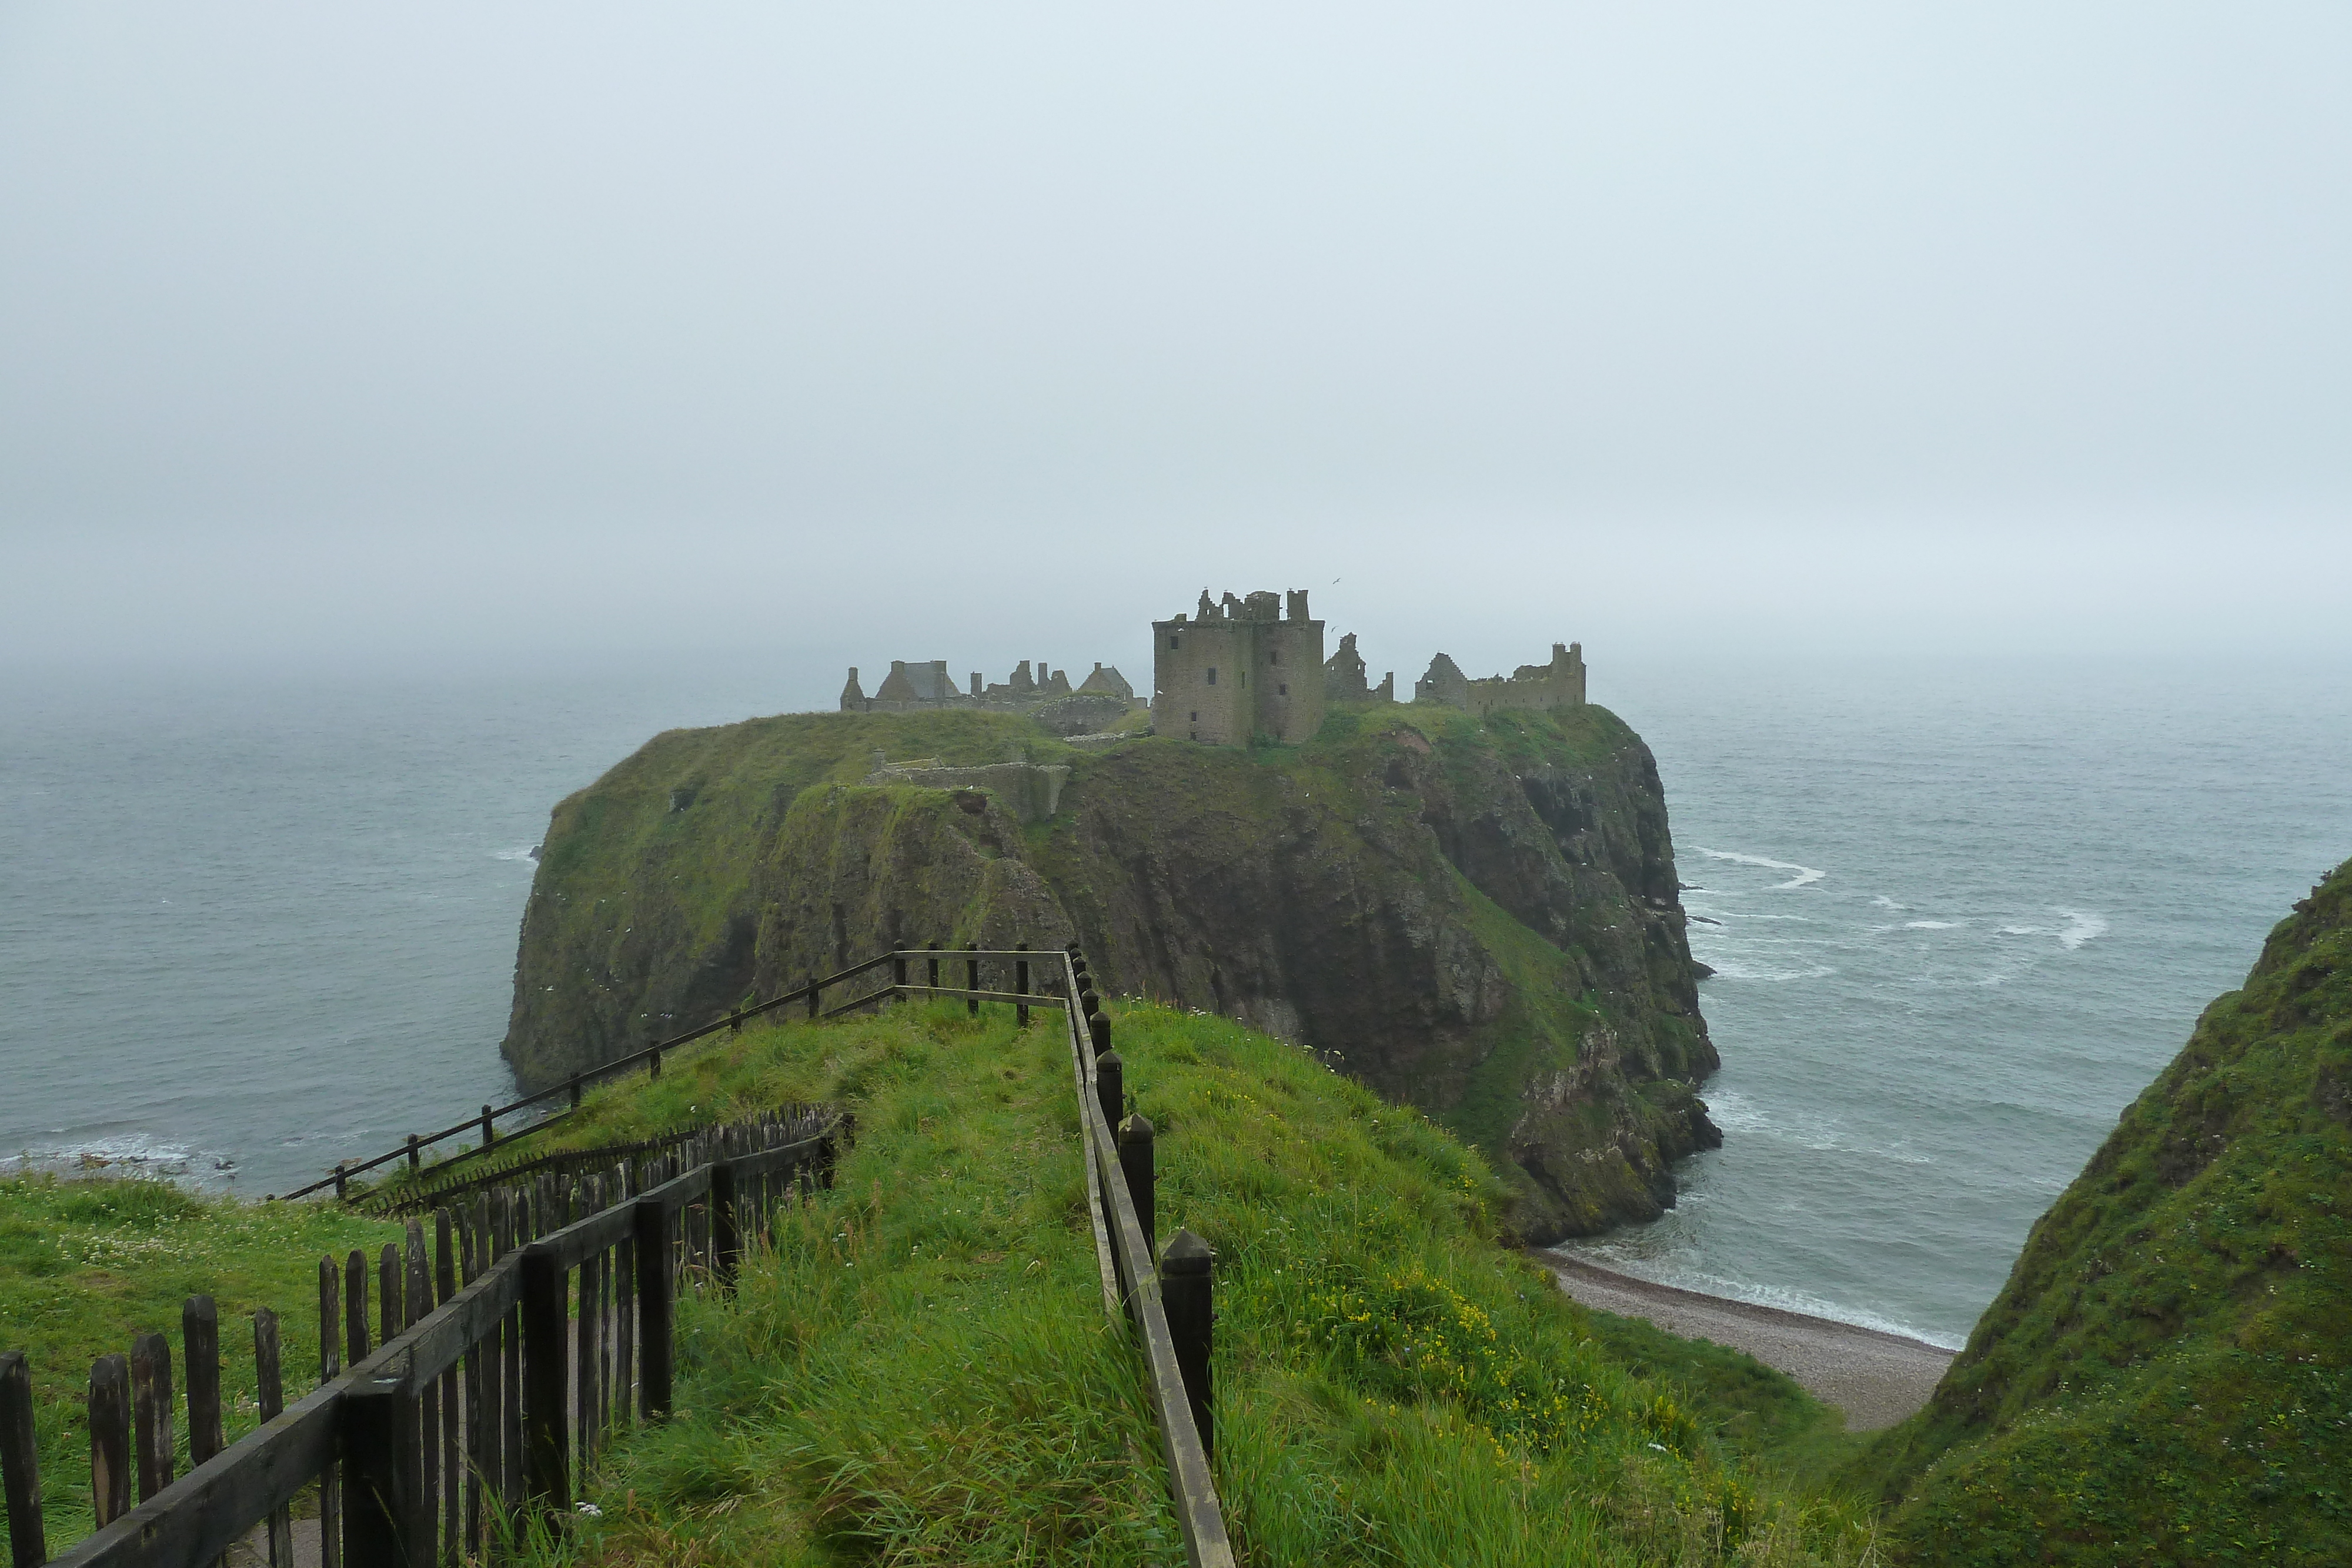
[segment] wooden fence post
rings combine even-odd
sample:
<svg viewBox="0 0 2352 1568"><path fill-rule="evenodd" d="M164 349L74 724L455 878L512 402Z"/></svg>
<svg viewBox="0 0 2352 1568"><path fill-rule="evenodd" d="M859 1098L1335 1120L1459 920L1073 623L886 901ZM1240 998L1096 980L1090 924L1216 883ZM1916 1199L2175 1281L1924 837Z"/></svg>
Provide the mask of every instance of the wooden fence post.
<svg viewBox="0 0 2352 1568"><path fill-rule="evenodd" d="M1154 1127L1149 1120L1139 1113L1129 1115L1118 1124L1117 1136L1118 1160L1141 1230L1147 1257L1156 1256L1156 1210L1154 1190Z"/></svg>
<svg viewBox="0 0 2352 1568"><path fill-rule="evenodd" d="M100 1529L129 1511L131 1505L131 1482L135 1469L132 1455L131 1380L127 1358L118 1352L97 1359L91 1368L88 1412L90 1439L93 1520Z"/></svg>
<svg viewBox="0 0 2352 1568"><path fill-rule="evenodd" d="M221 1452L224 1434L221 1398L221 1354L216 1304L210 1295L190 1296L184 1304L183 1329L191 1469L202 1465Z"/></svg>
<svg viewBox="0 0 2352 1568"><path fill-rule="evenodd" d="M1107 1013L1097 1012L1087 1019L1086 1025L1094 1056L1098 1060L1110 1051L1111 1033L1111 1020Z"/></svg>
<svg viewBox="0 0 2352 1568"><path fill-rule="evenodd" d="M256 1311L253 1321L257 1413L264 1427L282 1414L284 1406L281 1349L278 1321L273 1310L264 1307ZM267 1521L268 1559L271 1568L294 1568L290 1510L282 1508L272 1511ZM322 1276L332 1279L331 1268Z"/></svg>
<svg viewBox="0 0 2352 1568"><path fill-rule="evenodd" d="M167 1339L162 1333L149 1333L135 1338L131 1357L131 1366L139 1500L145 1503L172 1482L175 1456L175 1432L172 1360Z"/></svg>
<svg viewBox="0 0 2352 1568"><path fill-rule="evenodd" d="M817 977L811 974L806 980L806 1017L812 1020L818 1019L820 1009L820 989Z"/></svg>
<svg viewBox="0 0 2352 1568"><path fill-rule="evenodd" d="M405 1142L406 1161L408 1168L412 1174L418 1172L421 1165L420 1155L420 1144L418 1135L412 1134L406 1135Z"/></svg>
<svg viewBox="0 0 2352 1568"><path fill-rule="evenodd" d="M496 1141L493 1109L492 1105L487 1103L481 1108L481 1147L487 1151Z"/></svg>
<svg viewBox="0 0 2352 1568"><path fill-rule="evenodd" d="M376 1343L379 1346L390 1344L406 1327L404 1311L404 1271L400 1249L397 1243L386 1243L381 1249L378 1264L378 1306L379 1330Z"/></svg>
<svg viewBox="0 0 2352 1568"><path fill-rule="evenodd" d="M741 1249L741 1227L737 1205L738 1185L732 1165L721 1159L712 1164L710 1170L711 1184L708 1201L712 1234L713 1274L720 1289L730 1291L734 1288Z"/></svg>
<svg viewBox="0 0 2352 1568"><path fill-rule="evenodd" d="M40 1500L35 1418L28 1367L23 1352L0 1353L0 1479L5 1479L5 1494L9 1512L12 1568L40 1568L47 1560Z"/></svg>
<svg viewBox="0 0 2352 1568"><path fill-rule="evenodd" d="M1211 1369L1213 1327L1213 1251L1188 1228L1175 1235L1160 1263L1162 1305L1196 1428L1205 1452L1213 1459L1214 1447L1213 1405Z"/></svg>
<svg viewBox="0 0 2352 1568"><path fill-rule="evenodd" d="M368 1354L371 1343L366 1307L368 1274L364 1251L355 1249L349 1253L345 1267L344 1307L345 1322L345 1346L344 1365L355 1368Z"/></svg>
<svg viewBox="0 0 2352 1568"><path fill-rule="evenodd" d="M520 1270L523 1367L523 1456L525 1491L533 1505L548 1514L560 1514L569 1511L566 1356L568 1326L567 1273L554 1250L537 1241L523 1249Z"/></svg>
<svg viewBox="0 0 2352 1568"><path fill-rule="evenodd" d="M1100 1008L1098 994L1092 988L1090 980L1083 980L1078 998L1081 1012L1089 1019L1097 1015Z"/></svg>
<svg viewBox="0 0 2352 1568"><path fill-rule="evenodd" d="M929 988L935 990L939 988L940 977L940 959L934 955L928 959L928 973L927 985ZM928 951L935 955L940 947L940 942L934 941L929 944Z"/></svg>
<svg viewBox="0 0 2352 1568"><path fill-rule="evenodd" d="M568 1082L569 1106L573 1109L579 1108L583 1099L583 1085L582 1075L576 1071L570 1075Z"/></svg>
<svg viewBox="0 0 2352 1568"><path fill-rule="evenodd" d="M636 1289L640 1406L645 1419L651 1420L667 1416L672 1405L672 1260L667 1214L660 1199L641 1199L633 1204L633 1235Z"/></svg>
<svg viewBox="0 0 2352 1568"><path fill-rule="evenodd" d="M1030 965L1027 958L1016 959L1014 990L1017 995L1025 996L1030 992ZM1024 1030L1031 1026L1031 1010L1025 1003L1016 1004L1016 1027ZM1017 944L1017 950L1026 953L1027 943Z"/></svg>
<svg viewBox="0 0 2352 1568"><path fill-rule="evenodd" d="M904 988L908 983L908 963L903 954L893 954L893 982L896 987Z"/></svg>
<svg viewBox="0 0 2352 1568"><path fill-rule="evenodd" d="M1107 1125L1115 1129L1124 1110L1123 1061L1116 1052L1107 1052L1096 1060L1097 1099Z"/></svg>
<svg viewBox="0 0 2352 1568"><path fill-rule="evenodd" d="M966 960L967 981L965 989L975 991L980 988L980 963L977 958ZM977 1017L980 1011L980 1004L977 998L968 998L968 1016ZM977 950L977 943L967 944L968 950Z"/></svg>
<svg viewBox="0 0 2352 1568"><path fill-rule="evenodd" d="M373 1375L352 1384L341 1407L344 1475L344 1559L347 1568L425 1568L429 1554L418 1551L413 1526L416 1491L415 1435L417 1401L405 1392L407 1364L397 1354Z"/></svg>
<svg viewBox="0 0 2352 1568"><path fill-rule="evenodd" d="M428 1466L428 1471L444 1477L442 1557L453 1562L462 1560L459 1547L464 1470L460 1437L460 1368L454 1364L442 1378L439 1395L441 1454L438 1468ZM452 1215L446 1207L435 1210L435 1304L446 1304L458 1291L458 1266ZM428 1430L425 1435L425 1450L430 1454L435 1436Z"/></svg>
<svg viewBox="0 0 2352 1568"><path fill-rule="evenodd" d="M341 1275L332 1256L324 1256L319 1264L320 1354L321 1386L340 1376L342 1364L341 1354L345 1330L341 1288ZM320 1477L319 1528L323 1568L340 1568L341 1542L341 1480L337 1467L331 1464ZM278 1568L291 1568L290 1563Z"/></svg>

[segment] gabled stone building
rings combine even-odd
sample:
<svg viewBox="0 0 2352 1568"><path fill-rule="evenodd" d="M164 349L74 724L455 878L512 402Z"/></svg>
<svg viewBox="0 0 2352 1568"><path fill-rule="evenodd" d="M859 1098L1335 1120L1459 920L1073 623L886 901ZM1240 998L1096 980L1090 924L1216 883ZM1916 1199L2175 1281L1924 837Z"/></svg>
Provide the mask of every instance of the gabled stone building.
<svg viewBox="0 0 2352 1568"><path fill-rule="evenodd" d="M1254 592L1240 600L1228 591L1214 604L1204 588L1195 614L1154 622L1153 728L1157 735L1185 737L1209 744L1245 747L1255 736L1293 744L1309 738L1319 729L1325 714L1324 623L1310 617L1306 591Z"/></svg>

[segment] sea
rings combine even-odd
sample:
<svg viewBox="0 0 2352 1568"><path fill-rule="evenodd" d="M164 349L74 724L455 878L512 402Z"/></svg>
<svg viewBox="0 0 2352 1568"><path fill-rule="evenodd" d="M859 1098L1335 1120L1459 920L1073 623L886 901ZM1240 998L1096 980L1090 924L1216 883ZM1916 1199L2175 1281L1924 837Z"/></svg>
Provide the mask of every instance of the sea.
<svg viewBox="0 0 2352 1568"><path fill-rule="evenodd" d="M2269 929L2327 868L2352 853L2352 665L1856 658L1805 664L1695 658L1594 672L1593 694L1644 734L1664 777L1706 1015L1725 1065L1703 1091L1726 1142L1679 1167L1679 1202L1664 1218L1563 1249L1641 1277L1958 1345L2001 1284L2028 1230L2186 1038L2202 1007L2242 980ZM682 657L527 671L483 667L423 673L13 671L0 697L0 1167L133 1170L257 1197L285 1191L513 1092L501 1057L518 926L550 809L659 731L817 704L815 672L741 658Z"/></svg>

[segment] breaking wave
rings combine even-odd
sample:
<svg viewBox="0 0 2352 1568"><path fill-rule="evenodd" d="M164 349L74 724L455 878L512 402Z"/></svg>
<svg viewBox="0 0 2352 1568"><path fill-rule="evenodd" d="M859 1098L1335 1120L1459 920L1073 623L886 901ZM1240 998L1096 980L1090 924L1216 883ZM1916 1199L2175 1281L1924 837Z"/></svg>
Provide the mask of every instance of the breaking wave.
<svg viewBox="0 0 2352 1568"><path fill-rule="evenodd" d="M1774 884L1775 891L1802 887L1825 878L1827 872L1767 857L1693 845L1697 852L1717 860L1772 870L1787 871L1796 873L1790 881Z"/></svg>

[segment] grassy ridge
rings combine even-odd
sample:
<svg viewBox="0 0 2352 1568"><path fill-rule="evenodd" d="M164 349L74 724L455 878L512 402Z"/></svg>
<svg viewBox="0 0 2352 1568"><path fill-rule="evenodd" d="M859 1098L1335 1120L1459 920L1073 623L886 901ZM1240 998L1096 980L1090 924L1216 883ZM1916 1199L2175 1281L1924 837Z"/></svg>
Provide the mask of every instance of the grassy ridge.
<svg viewBox="0 0 2352 1568"><path fill-rule="evenodd" d="M137 1334L161 1331L172 1343L175 1381L184 1387L181 1342L182 1305L193 1293L215 1296L222 1341L224 1422L231 1441L257 1424L250 1318L263 1305L280 1317L282 1374L289 1403L319 1379L317 1261L399 1239L401 1228L320 1204L256 1204L197 1196L159 1180L32 1176L0 1180L0 1350L26 1351L34 1383L45 1523L53 1554L91 1530L86 1391L90 1363L102 1354L129 1352ZM185 1400L178 1398L180 1469L186 1468Z"/></svg>
<svg viewBox="0 0 2352 1568"><path fill-rule="evenodd" d="M1165 1563L1179 1553L1135 1356L1099 1305L1066 1050L1050 1018L1024 1035L1004 1011L940 1003L854 1021L754 1030L652 1083L619 1086L591 1101L589 1122L639 1136L689 1107L697 1117L789 1099L839 1099L858 1112L861 1134L834 1190L784 1222L731 1302L698 1302L684 1316L680 1419L624 1443L593 1483L597 1517L563 1551L597 1563ZM1223 1019L1138 1004L1121 1012L1118 1042L1139 1111L1158 1126L1161 1232L1190 1225L1219 1250L1219 1488L1246 1563L1790 1563L1852 1561L1866 1537L1855 1515L1801 1498L1776 1472L1775 1454L1836 1424L1792 1385L1740 1356L1593 1319L1492 1238L1503 1189L1481 1157L1418 1113L1391 1106L1295 1050Z"/></svg>
<svg viewBox="0 0 2352 1568"><path fill-rule="evenodd" d="M2343 1329L2352 1283L2352 867L2339 867L2273 931L2244 988L2216 999L2200 1020L2185 1050L2123 1115L2115 1133L2032 1233L2010 1279L1925 1412L1881 1441L1870 1472L1889 1499L1907 1499L1893 1516L1894 1545L1903 1559L1928 1563L2347 1563L2352 1550L2352 1351Z"/></svg>

